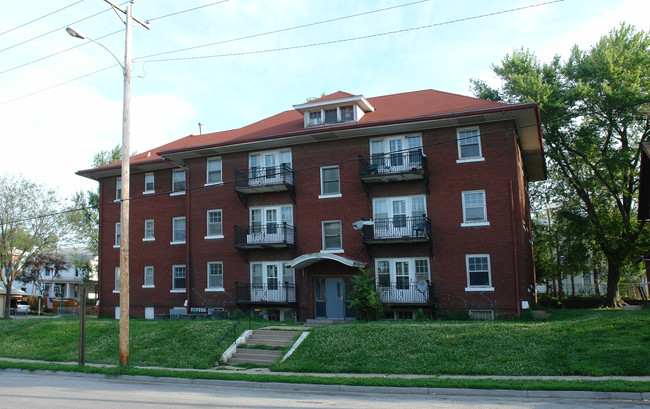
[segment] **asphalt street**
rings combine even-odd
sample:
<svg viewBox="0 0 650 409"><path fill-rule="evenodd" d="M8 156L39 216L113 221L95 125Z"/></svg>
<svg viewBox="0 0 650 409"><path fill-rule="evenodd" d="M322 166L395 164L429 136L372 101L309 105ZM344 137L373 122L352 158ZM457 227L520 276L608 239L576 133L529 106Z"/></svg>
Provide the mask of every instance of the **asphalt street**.
<svg viewBox="0 0 650 409"><path fill-rule="evenodd" d="M478 391L462 390L450 391L413 388L344 387L324 385L309 385L206 380L197 380L124 376L120 377L107 377L100 375L57 373L32 373L16 370L0 371L0 409L33 408L99 409L138 408L294 408L368 408L377 409L414 408L439 408L450 409L481 408L647 408L649 403L631 395L628 399L621 395L614 399L597 399L587 394L576 392L555 397L547 395L532 396L524 391Z"/></svg>

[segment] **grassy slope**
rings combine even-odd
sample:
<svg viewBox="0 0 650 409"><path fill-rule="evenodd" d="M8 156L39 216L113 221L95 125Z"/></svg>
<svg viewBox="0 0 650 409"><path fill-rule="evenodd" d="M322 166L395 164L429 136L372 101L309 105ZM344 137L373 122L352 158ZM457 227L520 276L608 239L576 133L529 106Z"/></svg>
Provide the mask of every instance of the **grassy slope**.
<svg viewBox="0 0 650 409"><path fill-rule="evenodd" d="M567 319L556 319L540 322L451 322L401 323L385 322L314 328L313 332L289 360L274 366L274 370L306 372L333 372L442 374L489 375L650 375L650 369L644 357L650 347L650 310L636 312L604 311L553 313L557 316L565 315Z"/></svg>
<svg viewBox="0 0 650 409"><path fill-rule="evenodd" d="M535 375L650 375L650 369L644 357L650 346L650 310L634 312L608 311L555 312L551 320L526 322L386 322L317 327L291 358L282 364L276 364L273 369L287 371L448 374ZM231 339L217 349L216 342L232 325L232 321L190 321L180 320L158 321L131 320L130 359L132 365L203 369L212 367ZM76 361L78 350L78 322L55 319L0 320L0 356L55 361ZM118 363L118 322L114 320L87 320L86 361L90 363ZM269 323L253 321L255 328Z"/></svg>

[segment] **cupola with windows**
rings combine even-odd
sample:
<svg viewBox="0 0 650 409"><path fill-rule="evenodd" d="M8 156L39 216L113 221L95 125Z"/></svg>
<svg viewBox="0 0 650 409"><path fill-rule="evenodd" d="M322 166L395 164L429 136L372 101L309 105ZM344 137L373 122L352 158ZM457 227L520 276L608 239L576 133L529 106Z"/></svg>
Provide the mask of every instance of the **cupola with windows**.
<svg viewBox="0 0 650 409"><path fill-rule="evenodd" d="M363 95L354 95L340 91L302 104L294 105L295 109L304 115L304 127L307 128L359 121L365 113L374 111L374 107L369 102Z"/></svg>

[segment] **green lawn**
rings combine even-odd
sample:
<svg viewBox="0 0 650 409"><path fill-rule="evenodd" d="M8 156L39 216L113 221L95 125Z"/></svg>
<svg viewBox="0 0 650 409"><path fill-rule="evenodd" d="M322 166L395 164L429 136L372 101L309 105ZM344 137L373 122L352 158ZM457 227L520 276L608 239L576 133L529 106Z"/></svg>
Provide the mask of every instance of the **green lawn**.
<svg viewBox="0 0 650 409"><path fill-rule="evenodd" d="M281 371L315 372L391 373L481 375L577 375L595 376L616 375L650 375L650 366L646 355L650 349L650 311L612 311L602 310L574 311L553 311L553 316L547 320L524 322L509 321L481 322L472 321L384 322L315 327L310 335L293 356L284 363L275 365L273 369Z"/></svg>
<svg viewBox="0 0 650 409"><path fill-rule="evenodd" d="M526 322L512 321L479 322L475 321L380 322L315 327L300 348L285 363L273 365L272 369L280 371L311 372L333 372L492 375L650 375L647 354L650 347L650 310L636 311L589 310L585 311L554 311L550 319ZM217 349L216 342L234 323L229 320L181 320L149 321L132 319L130 329L130 361L132 365L203 369L212 367L232 341L228 340ZM0 356L51 361L77 361L78 351L78 321L45 318L0 320ZM86 363L118 364L118 321L111 319L87 320L86 349ZM253 327L265 326L268 322L253 320ZM240 327L242 331L249 326L246 320Z"/></svg>

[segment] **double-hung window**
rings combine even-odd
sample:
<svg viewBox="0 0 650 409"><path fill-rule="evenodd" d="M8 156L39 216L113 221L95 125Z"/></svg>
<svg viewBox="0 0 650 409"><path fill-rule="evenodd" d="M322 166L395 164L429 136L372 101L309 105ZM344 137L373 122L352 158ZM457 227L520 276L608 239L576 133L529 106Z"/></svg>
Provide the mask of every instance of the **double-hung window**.
<svg viewBox="0 0 650 409"><path fill-rule="evenodd" d="M115 201L120 201L122 198L122 182L121 177L117 177L119 178L116 178L116 194Z"/></svg>
<svg viewBox="0 0 650 409"><path fill-rule="evenodd" d="M144 194L148 194L155 193L154 180L154 173L150 172L151 173L145 173L144 178Z"/></svg>
<svg viewBox="0 0 650 409"><path fill-rule="evenodd" d="M223 238L222 212L219 208L219 210L207 210L207 232L206 239L213 238Z"/></svg>
<svg viewBox="0 0 650 409"><path fill-rule="evenodd" d="M145 266L144 269L144 275L143 288L153 288L154 286L154 267L152 266Z"/></svg>
<svg viewBox="0 0 650 409"><path fill-rule="evenodd" d="M172 221L172 244L184 244L186 239L186 217L175 217Z"/></svg>
<svg viewBox="0 0 650 409"><path fill-rule="evenodd" d="M462 192L463 222L461 225L465 227L470 226L483 226L488 225L485 198L485 190L477 190L475 191L468 191Z"/></svg>
<svg viewBox="0 0 650 409"><path fill-rule="evenodd" d="M186 176L184 170L174 170L172 173L172 194L180 194L185 192L186 186Z"/></svg>
<svg viewBox="0 0 650 409"><path fill-rule="evenodd" d="M221 158L209 158L206 162L206 184L218 184L223 182L222 177L222 162Z"/></svg>
<svg viewBox="0 0 650 409"><path fill-rule="evenodd" d="M115 224L115 238L114 247L117 248L120 246L121 225L119 221L118 222L116 223Z"/></svg>
<svg viewBox="0 0 650 409"><path fill-rule="evenodd" d="M340 186L339 166L328 166L321 168L321 194L318 198L331 197L341 197Z"/></svg>
<svg viewBox="0 0 650 409"><path fill-rule="evenodd" d="M493 291L494 289L491 282L491 275L490 258L488 254L468 254L466 256L467 286L466 291Z"/></svg>
<svg viewBox="0 0 650 409"><path fill-rule="evenodd" d="M481 146L479 127L470 127L468 128L461 128L457 129L458 158L459 157L457 162L472 161L479 161L483 160Z"/></svg>
<svg viewBox="0 0 650 409"><path fill-rule="evenodd" d="M322 221L323 247L323 252L343 252L342 243L341 221Z"/></svg>
<svg viewBox="0 0 650 409"><path fill-rule="evenodd" d="M114 283L114 291L112 292L119 292L120 290L120 267L115 267L114 272L115 272L114 277L115 282Z"/></svg>
<svg viewBox="0 0 650 409"><path fill-rule="evenodd" d="M207 286L206 291L214 291L223 290L223 262L207 262Z"/></svg>
<svg viewBox="0 0 650 409"><path fill-rule="evenodd" d="M172 292L180 292L185 291L186 287L186 265L173 265L172 268Z"/></svg>
<svg viewBox="0 0 650 409"><path fill-rule="evenodd" d="M149 220L145 220L145 228L143 241L152 241L155 239L154 234L154 220L152 219L147 219Z"/></svg>

